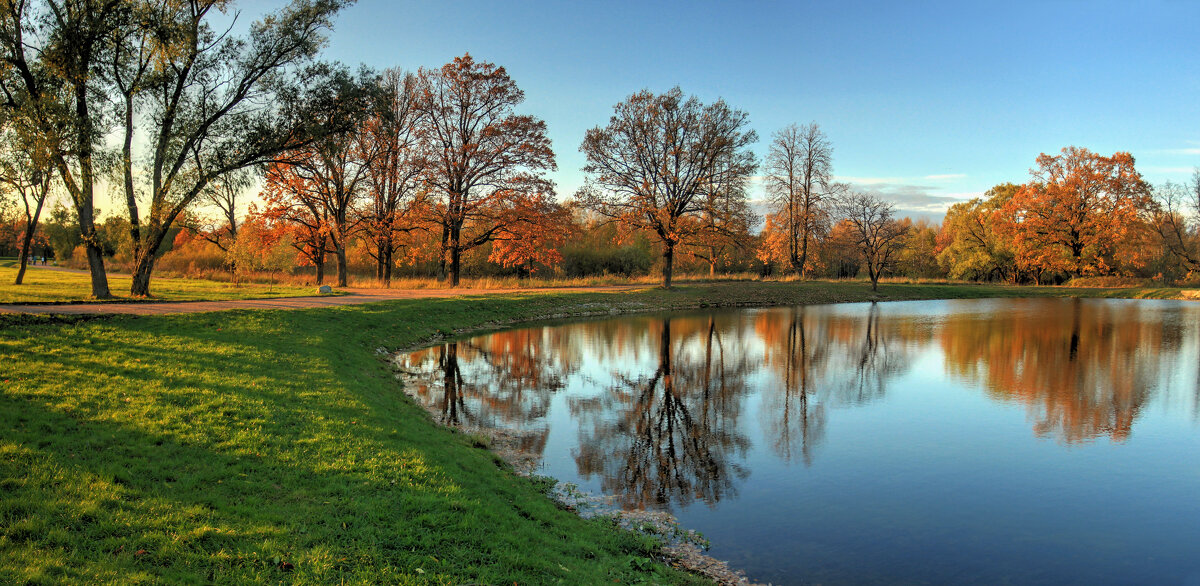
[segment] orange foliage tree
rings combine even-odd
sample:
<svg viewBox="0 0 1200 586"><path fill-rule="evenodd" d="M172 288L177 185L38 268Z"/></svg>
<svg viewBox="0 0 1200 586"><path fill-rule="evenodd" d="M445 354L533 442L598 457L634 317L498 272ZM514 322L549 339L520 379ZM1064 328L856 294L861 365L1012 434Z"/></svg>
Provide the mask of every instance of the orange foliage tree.
<svg viewBox="0 0 1200 586"><path fill-rule="evenodd" d="M1152 204L1149 187L1135 168L1133 155L1121 151L1107 157L1077 146L1063 148L1060 156L1042 155L1037 158L1038 168L1031 170L1032 180L1021 188L1004 207L1003 216L1008 219L1003 228L1011 234L1019 266L1032 270L1062 272L1073 276L1111 274L1121 270L1143 266L1147 260L1147 248L1142 241L1150 231L1146 218Z"/></svg>
<svg viewBox="0 0 1200 586"><path fill-rule="evenodd" d="M516 198L505 212L504 228L497 232L488 260L499 264L506 268L518 268L524 275L536 272L536 263L551 267L563 262L559 248L564 245L569 237L573 223L571 210L544 196L536 195L531 197Z"/></svg>
<svg viewBox="0 0 1200 586"><path fill-rule="evenodd" d="M326 255L329 250L329 232L331 228L331 220L328 210L321 202L320 195L312 185L297 175L291 165L274 163L267 167L262 195L265 207L261 214L251 211L250 219L262 214L268 223L283 231L288 231L291 235L290 241L299 254L301 265L311 264L316 270L316 284L322 284L324 277Z"/></svg>
<svg viewBox="0 0 1200 586"><path fill-rule="evenodd" d="M441 253L439 277L448 274L452 285L460 283L461 254L501 237L514 217L508 210L528 198L552 198L553 186L542 174L557 169L544 121L532 116L516 114L513 109L524 101L524 95L503 67L475 60L467 54L436 70L421 70L416 109L422 117L421 131L427 166L424 178L430 193L433 224L441 226Z"/></svg>

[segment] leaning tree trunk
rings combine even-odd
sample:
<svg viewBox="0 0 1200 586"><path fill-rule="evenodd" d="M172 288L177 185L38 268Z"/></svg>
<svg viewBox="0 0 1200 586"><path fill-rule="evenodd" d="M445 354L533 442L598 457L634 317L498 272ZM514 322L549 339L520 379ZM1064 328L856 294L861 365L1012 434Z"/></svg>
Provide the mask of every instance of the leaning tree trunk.
<svg viewBox="0 0 1200 586"><path fill-rule="evenodd" d="M145 252L136 260L134 270L132 276L132 282L130 292L131 296L138 297L150 297L150 282L153 265L155 261L153 252Z"/></svg>
<svg viewBox="0 0 1200 586"><path fill-rule="evenodd" d="M79 212L81 238L85 246L92 288L92 296L97 299L108 299L112 297L107 280L102 251L97 236L91 211L88 209L87 213Z"/></svg>
<svg viewBox="0 0 1200 586"><path fill-rule="evenodd" d="M21 247L19 269L15 281L15 285L21 285L25 274L28 260L31 250L33 237L35 233L44 199L37 204L31 219L27 223L26 228Z"/></svg>
<svg viewBox="0 0 1200 586"><path fill-rule="evenodd" d="M148 239L137 250L134 258L135 266L133 271L130 295L137 297L149 297L151 276L157 257L156 253L162 246L167 233L165 229L160 226L146 226Z"/></svg>

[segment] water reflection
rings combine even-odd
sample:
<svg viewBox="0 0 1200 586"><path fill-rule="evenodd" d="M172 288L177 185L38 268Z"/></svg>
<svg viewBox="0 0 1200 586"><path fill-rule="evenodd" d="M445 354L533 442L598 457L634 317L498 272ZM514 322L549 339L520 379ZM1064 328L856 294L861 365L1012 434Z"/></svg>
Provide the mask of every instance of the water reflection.
<svg viewBox="0 0 1200 586"><path fill-rule="evenodd" d="M527 434L526 448L541 454L552 422L572 428L577 438L570 450L576 474L630 507L688 505L697 501L712 505L737 493L739 484L751 474L745 456L759 436L779 460L811 465L830 432L830 409L866 406L884 399L893 380L905 376L922 357L939 350L944 373L1000 402L1024 405L1035 435L1073 444L1104 437L1124 442L1184 342L1186 317L1135 304L1052 300L942 303L935 311L894 311L884 304L808 307L653 318L635 317L501 332L441 345L398 358L416 397L451 425L503 426ZM562 394L563 413L556 418L549 415L556 396ZM756 426L742 421L742 414L752 402ZM1190 409L1195 410L1200 397L1192 395Z"/></svg>
<svg viewBox="0 0 1200 586"><path fill-rule="evenodd" d="M1019 402L1027 407L1036 434L1055 438L1066 443L1086 442L1105 435L1118 442L1129 438L1134 423L1162 376L1163 358L1179 347L1183 333L1180 322L1147 319L1140 306L1132 304L1097 304L1075 299L1065 311L1041 312L1032 320L1025 311L950 314L942 325L939 339L948 372L983 386L996 399ZM1031 303L1014 300L1013 305L1026 306Z"/></svg>
<svg viewBox="0 0 1200 586"><path fill-rule="evenodd" d="M670 508L683 523L714 540L713 555L772 583L839 582L1178 583L1199 572L1192 545L1200 539L1199 468L1191 464L1200 448L1200 304L1044 299L862 304L629 317L507 331L444 344L397 358L409 392L438 419L451 425L508 427L545 468L540 472L612 497L624 507Z"/></svg>
<svg viewBox="0 0 1200 586"><path fill-rule="evenodd" d="M695 319L661 319L651 328L657 330L658 346L657 364L652 372L617 371L607 393L571 402L571 411L579 418L579 443L574 455L581 476L599 476L604 492L616 496L624 507L639 507L677 503L685 505L696 499L711 505L735 491L735 480L744 479L749 472L739 461L750 443L738 424L741 397L747 393L746 376L752 370L744 351L727 352L715 319L710 316L705 323Z"/></svg>

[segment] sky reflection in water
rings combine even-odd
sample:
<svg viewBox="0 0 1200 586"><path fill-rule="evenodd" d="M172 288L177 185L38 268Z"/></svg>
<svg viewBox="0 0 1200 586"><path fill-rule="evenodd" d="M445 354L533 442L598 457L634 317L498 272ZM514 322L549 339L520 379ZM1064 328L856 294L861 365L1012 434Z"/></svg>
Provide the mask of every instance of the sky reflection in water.
<svg viewBox="0 0 1200 586"><path fill-rule="evenodd" d="M911 582L1200 583L1200 305L1181 302L1042 299L857 304L629 317L506 331L436 346L401 359L420 400L438 407L444 421L520 429L526 448L543 455L544 473L617 498L627 506L666 508L713 541L712 553L765 583Z"/></svg>

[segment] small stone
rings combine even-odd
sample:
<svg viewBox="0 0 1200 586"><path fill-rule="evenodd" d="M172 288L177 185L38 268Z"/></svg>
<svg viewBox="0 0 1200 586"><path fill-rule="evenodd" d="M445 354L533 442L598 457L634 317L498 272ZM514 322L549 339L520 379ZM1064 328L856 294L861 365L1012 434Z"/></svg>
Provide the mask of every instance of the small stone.
<svg viewBox="0 0 1200 586"><path fill-rule="evenodd" d="M321 285L317 290L317 294L328 294L332 293L332 288L328 285Z"/></svg>

